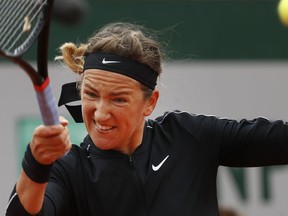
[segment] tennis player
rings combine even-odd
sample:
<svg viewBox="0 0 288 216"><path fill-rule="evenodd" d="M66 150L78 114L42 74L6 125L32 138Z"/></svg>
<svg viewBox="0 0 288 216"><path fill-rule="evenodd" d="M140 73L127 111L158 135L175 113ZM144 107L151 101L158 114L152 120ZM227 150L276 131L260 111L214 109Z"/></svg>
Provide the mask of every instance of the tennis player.
<svg viewBox="0 0 288 216"><path fill-rule="evenodd" d="M71 145L66 120L61 118L61 124L56 126L40 126L35 129L32 140L28 146L22 163L23 169L10 198L6 213L7 216L31 215L68 216L113 216L117 215L126 216L219 216L217 200L216 185L217 170L219 166L250 167L288 164L288 125L281 121L272 121L262 118L258 118L249 121L244 119L239 121L202 115L196 115L183 111L170 111L153 120L148 118L156 106L160 94L156 88L157 80L162 70L163 52L159 42L141 26L127 23L112 23L102 27L86 44L76 45L68 42L61 47L63 61L75 72L81 76L80 82L63 85L60 105L81 99L81 107L68 108L77 122L84 121L88 134L80 145Z"/></svg>

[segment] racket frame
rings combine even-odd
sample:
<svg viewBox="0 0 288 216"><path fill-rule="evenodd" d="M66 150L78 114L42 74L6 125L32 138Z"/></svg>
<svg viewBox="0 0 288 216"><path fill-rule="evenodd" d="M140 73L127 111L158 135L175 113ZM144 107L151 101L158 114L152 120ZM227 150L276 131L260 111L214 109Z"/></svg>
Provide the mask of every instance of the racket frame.
<svg viewBox="0 0 288 216"><path fill-rule="evenodd" d="M50 23L52 14L53 4L54 0L47 0L48 5L44 6L43 10L39 18L44 20L37 20L37 26L32 31L25 41L23 46L19 46L14 53L8 52L4 52L0 50L0 55L5 57L19 66L26 72L33 84L36 93L37 99L41 114L44 125L52 125L59 124L59 117L55 100L52 91L48 75L48 47L49 39ZM25 52L35 43L37 38L37 71L26 61L22 57Z"/></svg>

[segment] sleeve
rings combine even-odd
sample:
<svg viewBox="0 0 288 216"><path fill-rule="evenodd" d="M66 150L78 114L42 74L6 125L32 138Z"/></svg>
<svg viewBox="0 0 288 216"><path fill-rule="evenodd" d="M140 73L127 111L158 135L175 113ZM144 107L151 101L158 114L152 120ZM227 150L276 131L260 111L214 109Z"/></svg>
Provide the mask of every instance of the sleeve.
<svg viewBox="0 0 288 216"><path fill-rule="evenodd" d="M22 205L19 199L18 195L15 190L15 188L14 188L6 209L5 216L32 216L32 215L27 212ZM53 204L49 199L45 199L44 204L46 210L45 211L44 213L44 207L39 214L33 216L52 215L55 215L55 210L53 206Z"/></svg>
<svg viewBox="0 0 288 216"><path fill-rule="evenodd" d="M70 216L69 211L69 204L70 200L69 190L67 185L68 179L63 173L66 173L63 168L63 167L60 163L56 162L53 167L51 175L46 189L44 201L41 211L35 216L45 216L68 215ZM32 215L26 211L22 205L16 192L15 186L7 206L5 216L28 216Z"/></svg>
<svg viewBox="0 0 288 216"><path fill-rule="evenodd" d="M231 120L217 120L215 132L219 134L214 136L219 138L220 148L219 154L220 164L225 166L246 167L271 166L272 165L283 165L288 163L288 124L280 120L274 121L270 121L267 119L260 117L252 120L241 119L241 121Z"/></svg>
<svg viewBox="0 0 288 216"><path fill-rule="evenodd" d="M213 116L197 116L192 120L193 130L194 130L193 135L198 137L202 144L206 146L210 157L217 158L219 165L234 167L253 167L279 165L288 164L288 125L281 120L273 121L260 117L252 120L243 119L239 121L235 120L220 118Z"/></svg>
<svg viewBox="0 0 288 216"><path fill-rule="evenodd" d="M5 216L14 216L19 215L26 216L30 216L30 214L25 210L20 202L19 198L14 187L14 189L11 196L7 206L6 209Z"/></svg>
<svg viewBox="0 0 288 216"><path fill-rule="evenodd" d="M192 140L196 140L204 150L207 160L212 160L220 165L234 167L253 167L279 165L283 165L288 164L288 127L287 123L281 120L271 121L267 119L260 117L251 120L243 119L238 121L233 119L221 118L214 116L198 115L194 115L187 112L176 112L173 117L177 119L176 125L189 133Z"/></svg>

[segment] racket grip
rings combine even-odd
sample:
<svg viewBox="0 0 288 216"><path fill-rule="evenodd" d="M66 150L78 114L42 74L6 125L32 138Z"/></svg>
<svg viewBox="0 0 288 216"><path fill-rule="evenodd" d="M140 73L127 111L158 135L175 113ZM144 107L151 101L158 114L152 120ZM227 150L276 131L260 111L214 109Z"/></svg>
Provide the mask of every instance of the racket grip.
<svg viewBox="0 0 288 216"><path fill-rule="evenodd" d="M42 120L44 125L55 125L60 124L59 116L57 107L53 93L50 85L49 78L47 78L43 83L41 86L33 86L35 87L37 99L41 114Z"/></svg>

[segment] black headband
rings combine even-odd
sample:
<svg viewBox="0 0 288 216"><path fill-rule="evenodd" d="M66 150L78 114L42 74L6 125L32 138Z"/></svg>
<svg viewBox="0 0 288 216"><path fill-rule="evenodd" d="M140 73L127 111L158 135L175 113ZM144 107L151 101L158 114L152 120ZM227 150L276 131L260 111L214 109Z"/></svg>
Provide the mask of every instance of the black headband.
<svg viewBox="0 0 288 216"><path fill-rule="evenodd" d="M106 71L114 72L125 75L138 81L153 90L155 88L157 79L157 72L156 72L147 66L136 61L130 60L126 58L111 54L97 52L93 53L86 54L83 72L87 69L102 69ZM69 103L81 100L79 93L77 90L77 85L76 81L71 83L67 83L63 85L60 97L58 102L58 106L66 105L65 106L73 118L77 123L83 122L82 114L81 109L81 105L69 105Z"/></svg>
<svg viewBox="0 0 288 216"><path fill-rule="evenodd" d="M157 82L158 73L146 65L140 63L114 54L97 52L89 53L85 55L85 61L83 70L92 69L101 69L107 71L118 73L129 77L134 79L153 90L156 86Z"/></svg>

